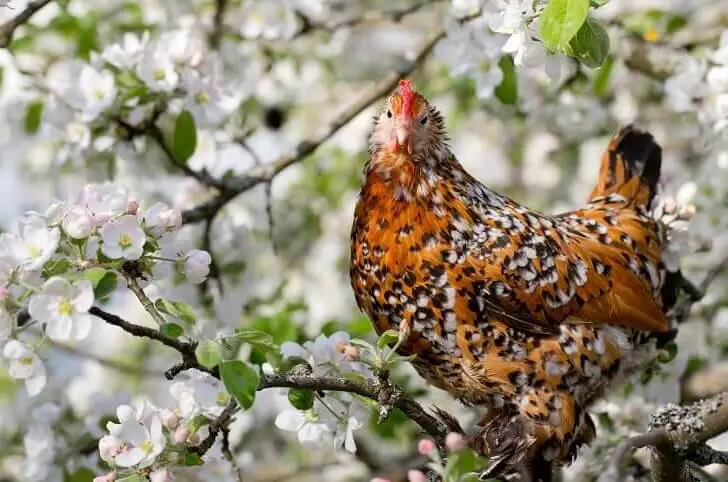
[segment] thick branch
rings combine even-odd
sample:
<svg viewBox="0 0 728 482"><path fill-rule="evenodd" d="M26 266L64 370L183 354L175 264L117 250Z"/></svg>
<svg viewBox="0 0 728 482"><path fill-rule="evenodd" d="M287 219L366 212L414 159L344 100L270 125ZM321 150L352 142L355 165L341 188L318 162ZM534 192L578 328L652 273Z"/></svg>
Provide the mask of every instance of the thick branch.
<svg viewBox="0 0 728 482"><path fill-rule="evenodd" d="M345 378L319 377L308 375L263 375L258 390L278 387L347 392L359 395L378 402L383 405L400 409L443 447L446 435L452 430L459 430L452 418L436 409L437 416L429 413L412 397L386 380L354 380ZM157 330L134 324L94 306L88 311L110 324L118 327L135 336L150 338L178 351L182 357L182 362L169 369L165 374L168 379L172 379L185 370L196 369L209 374L216 378L221 378L218 371L205 368L197 361L195 353L196 344L167 337ZM210 425L211 434L197 449L199 454L205 453L214 442L217 433L229 420L237 409L237 404L231 402L216 423Z"/></svg>
<svg viewBox="0 0 728 482"><path fill-rule="evenodd" d="M51 2L53 0L35 0L28 3L25 9L23 10L16 16L0 27L0 48L7 48L12 41L15 31L30 20L35 14Z"/></svg>
<svg viewBox="0 0 728 482"><path fill-rule="evenodd" d="M624 468L631 453L634 449L650 446L653 450L652 465L653 478L657 482L690 482L693 469L684 461L692 461L701 465L708 463L725 463L725 454L713 450L705 445L706 441L728 430L728 393L723 393L711 398L686 406L671 404L661 407L651 416L649 432L624 440L617 448L607 468L599 478L599 482L616 482L624 479Z"/></svg>

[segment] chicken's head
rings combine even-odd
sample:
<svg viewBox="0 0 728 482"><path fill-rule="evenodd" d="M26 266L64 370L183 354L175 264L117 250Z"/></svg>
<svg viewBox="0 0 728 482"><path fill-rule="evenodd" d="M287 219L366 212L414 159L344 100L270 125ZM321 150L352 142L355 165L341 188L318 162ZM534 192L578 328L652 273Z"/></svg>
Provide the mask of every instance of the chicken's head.
<svg viewBox="0 0 728 482"><path fill-rule="evenodd" d="M409 80L401 80L398 86L390 96L380 114L376 117L373 138L373 142L377 148L383 148L393 153L400 153L408 155L414 159L427 155L445 145L446 139L442 117L434 107L419 93L413 90Z"/></svg>

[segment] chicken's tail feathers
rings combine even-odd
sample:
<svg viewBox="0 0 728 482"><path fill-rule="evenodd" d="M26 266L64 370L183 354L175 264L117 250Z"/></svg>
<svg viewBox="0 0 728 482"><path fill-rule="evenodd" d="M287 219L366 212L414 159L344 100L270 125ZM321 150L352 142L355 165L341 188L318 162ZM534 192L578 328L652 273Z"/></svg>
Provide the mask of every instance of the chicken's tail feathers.
<svg viewBox="0 0 728 482"><path fill-rule="evenodd" d="M617 135L612 138L602 157L597 184L589 198L590 202L614 194L618 194L639 205L649 207L656 194L661 171L662 157L662 151L661 147L650 133L636 128L631 124L622 128Z"/></svg>

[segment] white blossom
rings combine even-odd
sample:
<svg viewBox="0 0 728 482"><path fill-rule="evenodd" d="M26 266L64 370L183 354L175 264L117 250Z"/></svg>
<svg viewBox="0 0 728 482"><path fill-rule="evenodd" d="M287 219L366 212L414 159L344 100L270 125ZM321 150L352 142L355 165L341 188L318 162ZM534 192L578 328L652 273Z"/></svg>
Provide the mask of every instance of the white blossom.
<svg viewBox="0 0 728 482"><path fill-rule="evenodd" d="M104 255L112 259L116 259L123 258L129 260L134 260L138 259L142 256L145 242L146 242L146 236L135 215L125 215L110 221L103 226L101 230L102 248Z"/></svg>
<svg viewBox="0 0 728 482"><path fill-rule="evenodd" d="M102 59L118 68L131 70L137 65L141 57L147 46L149 39L149 35L147 31L140 37L132 33L126 32L123 36L121 42L107 46L102 53Z"/></svg>
<svg viewBox="0 0 728 482"><path fill-rule="evenodd" d="M28 215L19 222L17 232L0 234L0 246L9 250L4 252L11 253L20 268L30 271L40 270L45 264L56 252L60 239L60 230L56 227L48 227L46 219L36 215Z"/></svg>
<svg viewBox="0 0 728 482"><path fill-rule="evenodd" d="M214 417L219 415L225 407L230 402L230 396L225 389L222 383L209 375L196 371L192 371L189 378L184 381L178 381L173 383L170 388L170 393L177 402L180 414L184 419L189 419L198 414L206 415Z"/></svg>
<svg viewBox="0 0 728 482"><path fill-rule="evenodd" d="M30 396L35 396L42 390L46 382L46 373L44 365L36 353L32 351L26 346L16 340L9 340L5 345L3 349L3 356L10 361L9 374L12 378L24 380L27 391Z"/></svg>
<svg viewBox="0 0 728 482"><path fill-rule="evenodd" d="M297 432L298 441L305 445L311 445L318 444L324 436L330 433L329 427L325 423L320 423L317 415L311 410L305 412L294 409L289 409L280 413L275 420L275 425L280 429L286 431Z"/></svg>
<svg viewBox="0 0 728 482"><path fill-rule="evenodd" d="M110 421L107 425L107 429L114 439L105 439L103 448L106 456L110 456L114 464L121 467L133 467L144 468L153 464L166 446L166 439L162 430L162 423L159 414L154 413L145 420L143 410L135 409L128 405L120 405L117 410L118 424ZM114 445L116 441L120 441L120 445Z"/></svg>
<svg viewBox="0 0 728 482"><path fill-rule="evenodd" d="M141 216L146 227L149 227L151 232L154 236L159 237L165 233L179 229L182 224L182 216L179 209L170 207L164 203L158 202L149 207Z"/></svg>
<svg viewBox="0 0 728 482"><path fill-rule="evenodd" d="M114 76L109 70L98 71L92 67L87 65L82 69L79 79L79 87L82 91L85 102L81 110L81 120L85 122L91 121L95 119L106 109L112 105L116 97L116 88Z"/></svg>
<svg viewBox="0 0 728 482"><path fill-rule="evenodd" d="M96 226L94 216L85 206L77 205L70 208L66 213L62 223L62 228L65 233L72 238L77 239L84 239L88 237L93 233Z"/></svg>
<svg viewBox="0 0 728 482"><path fill-rule="evenodd" d="M161 92L171 92L177 87L179 80L179 76L173 63L167 54L160 48L150 48L145 51L135 71L139 77L151 90Z"/></svg>
<svg viewBox="0 0 728 482"><path fill-rule="evenodd" d="M110 182L98 184L89 184L84 186L76 200L76 204L86 207L93 217L96 225L100 226L111 219L124 213L128 204L129 198L129 193L124 189Z"/></svg>
<svg viewBox="0 0 728 482"><path fill-rule="evenodd" d="M79 340L83 339L89 334L92 323L92 317L88 312L94 302L93 288L89 280L80 280L72 283L65 279L57 276L49 279L44 283L41 292L32 296L29 305L29 313L35 319L46 324L46 332L50 338L56 341Z"/></svg>

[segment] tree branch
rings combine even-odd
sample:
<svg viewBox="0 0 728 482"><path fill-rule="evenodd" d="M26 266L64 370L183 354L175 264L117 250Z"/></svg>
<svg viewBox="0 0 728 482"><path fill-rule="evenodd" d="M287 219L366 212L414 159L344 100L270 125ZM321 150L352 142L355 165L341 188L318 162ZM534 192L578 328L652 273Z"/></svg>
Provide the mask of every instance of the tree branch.
<svg viewBox="0 0 728 482"><path fill-rule="evenodd" d="M229 0L216 0L215 5L215 10L213 18L213 28L209 36L209 40L210 46L214 49L218 49L224 32L224 19Z"/></svg>
<svg viewBox="0 0 728 482"><path fill-rule="evenodd" d="M35 0L29 2L24 10L0 27L0 48L7 48L12 41L15 31L30 20L35 14L51 2L53 0Z"/></svg>

